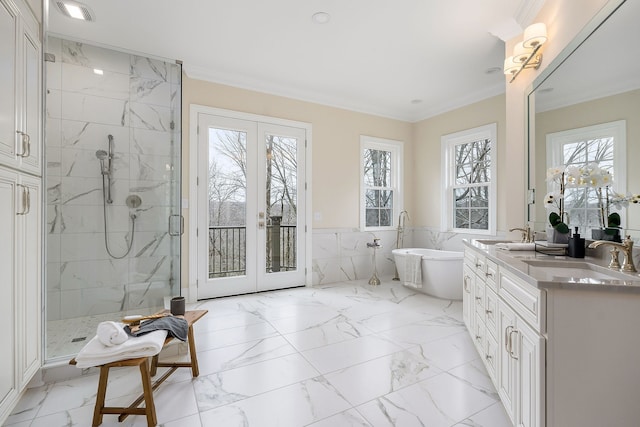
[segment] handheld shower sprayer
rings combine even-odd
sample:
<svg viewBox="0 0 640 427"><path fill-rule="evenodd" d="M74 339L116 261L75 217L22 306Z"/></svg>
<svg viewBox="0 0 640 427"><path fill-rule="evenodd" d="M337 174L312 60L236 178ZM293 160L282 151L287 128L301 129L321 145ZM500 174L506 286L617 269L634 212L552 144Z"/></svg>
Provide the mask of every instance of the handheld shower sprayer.
<svg viewBox="0 0 640 427"><path fill-rule="evenodd" d="M111 182L113 170L113 166L112 162L114 157L114 146L113 141L114 139L112 135L108 135L108 152L104 150L100 150L96 151L96 156L100 161L101 168L101 172L103 179L103 190L105 186L105 175L108 181L107 186L107 191L105 196L107 204L112 204L113 201L111 195ZM105 166L105 159L108 162Z"/></svg>

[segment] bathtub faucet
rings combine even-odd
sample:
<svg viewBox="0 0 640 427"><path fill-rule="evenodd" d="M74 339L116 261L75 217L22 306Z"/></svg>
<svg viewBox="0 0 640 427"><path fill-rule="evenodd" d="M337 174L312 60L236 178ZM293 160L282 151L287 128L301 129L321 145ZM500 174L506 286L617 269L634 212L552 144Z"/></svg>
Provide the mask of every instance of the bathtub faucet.
<svg viewBox="0 0 640 427"><path fill-rule="evenodd" d="M373 243L369 243L369 242L366 244L368 248L381 248L382 246L380 242L380 238L374 238L373 241Z"/></svg>

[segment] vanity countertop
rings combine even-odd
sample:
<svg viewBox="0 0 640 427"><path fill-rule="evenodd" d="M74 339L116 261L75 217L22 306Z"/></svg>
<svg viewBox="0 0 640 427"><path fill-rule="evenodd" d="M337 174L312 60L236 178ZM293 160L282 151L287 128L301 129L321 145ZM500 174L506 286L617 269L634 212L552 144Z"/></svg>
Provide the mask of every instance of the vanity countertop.
<svg viewBox="0 0 640 427"><path fill-rule="evenodd" d="M601 259L591 257L579 258L573 258L566 256L553 256L534 251L511 251L500 249L493 245L484 244L475 240L464 240L465 245L483 253L499 265L535 287L543 289L564 289L593 290L613 292L621 292L640 293L640 273L624 273L608 269ZM622 254L619 261L622 262Z"/></svg>

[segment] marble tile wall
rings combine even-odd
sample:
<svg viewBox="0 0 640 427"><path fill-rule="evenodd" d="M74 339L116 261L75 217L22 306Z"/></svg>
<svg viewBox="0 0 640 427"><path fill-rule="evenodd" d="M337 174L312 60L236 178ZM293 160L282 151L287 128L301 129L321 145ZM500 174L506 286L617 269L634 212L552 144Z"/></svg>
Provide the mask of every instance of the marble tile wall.
<svg viewBox="0 0 640 427"><path fill-rule="evenodd" d="M371 278L373 271L372 249L366 247L366 243L372 242L374 236L381 239L382 248L377 250L376 257L377 272L380 277L391 278L395 275L395 266L391 252L396 246L396 240L397 234L395 230L376 232L362 232L357 229L315 229L313 233L312 254L313 285ZM406 227L403 246L455 251L463 251L463 239L483 238L487 236L443 232L435 228L414 228Z"/></svg>
<svg viewBox="0 0 640 427"><path fill-rule="evenodd" d="M107 49L49 37L46 51L55 55L55 62L46 62L46 125L47 245L46 252L47 320L58 320L138 308L162 306L164 296L178 293L171 277L179 277L179 240L168 235L168 217L179 205L180 147L181 106L180 101L181 70L178 65ZM113 135L114 147L112 190L113 203L106 207L108 229L106 234L111 252L117 256L124 254L132 237L130 213L136 216L131 253L122 259L111 258L105 249L103 209L103 180L96 150L108 150L108 135ZM124 201L131 194L140 196L143 203L131 211Z"/></svg>

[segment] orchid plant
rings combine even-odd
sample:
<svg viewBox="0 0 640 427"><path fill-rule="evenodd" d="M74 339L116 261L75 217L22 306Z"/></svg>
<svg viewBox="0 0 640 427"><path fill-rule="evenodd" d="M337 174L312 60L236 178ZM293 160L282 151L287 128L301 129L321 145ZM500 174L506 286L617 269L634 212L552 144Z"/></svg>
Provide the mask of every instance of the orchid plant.
<svg viewBox="0 0 640 427"><path fill-rule="evenodd" d="M588 187L595 188L598 196L598 205L600 225L602 229L611 228L620 228L621 224L620 214L611 211L611 207L619 209L626 207L630 204L640 204L640 194L631 194L623 195L612 190L613 179L609 171L601 167L596 163L590 163L585 166L552 167L547 170L547 181L559 184L559 191L549 192L545 197L545 205L550 212L549 219L551 226L561 233L568 233L569 229L564 220L570 221L564 205L564 194L566 188L581 188Z"/></svg>

